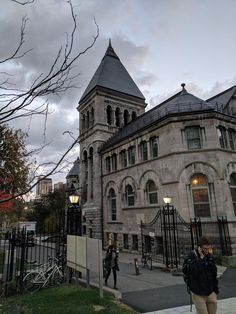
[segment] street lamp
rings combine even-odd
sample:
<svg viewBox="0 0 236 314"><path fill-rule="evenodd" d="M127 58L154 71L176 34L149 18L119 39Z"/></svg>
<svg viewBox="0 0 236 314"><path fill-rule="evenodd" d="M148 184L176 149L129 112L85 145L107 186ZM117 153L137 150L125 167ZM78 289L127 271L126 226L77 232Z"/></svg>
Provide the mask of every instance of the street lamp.
<svg viewBox="0 0 236 314"><path fill-rule="evenodd" d="M79 197L80 199L79 195L73 194L69 196L70 203L73 205L75 205L79 203Z"/></svg>
<svg viewBox="0 0 236 314"><path fill-rule="evenodd" d="M165 204L167 204L167 205L171 203L172 199L172 197L167 196L163 198Z"/></svg>
<svg viewBox="0 0 236 314"><path fill-rule="evenodd" d="M81 236L82 234L82 225L81 212L81 208L79 203L80 199L79 195L77 195L74 193L70 195L69 198L71 205L68 209L67 222L67 233L73 235L77 235Z"/></svg>

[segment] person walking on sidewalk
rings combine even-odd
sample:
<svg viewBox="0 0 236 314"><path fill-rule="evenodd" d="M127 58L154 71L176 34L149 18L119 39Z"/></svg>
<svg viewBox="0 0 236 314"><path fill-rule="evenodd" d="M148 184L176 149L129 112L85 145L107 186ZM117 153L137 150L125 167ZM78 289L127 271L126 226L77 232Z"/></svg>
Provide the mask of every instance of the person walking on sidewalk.
<svg viewBox="0 0 236 314"><path fill-rule="evenodd" d="M196 308L197 314L216 314L217 308L217 297L218 291L217 268L212 254L211 253L211 249L209 241L206 237L201 237L198 248L191 252L185 260L183 266L183 272L185 280L190 290L192 297L193 302Z"/></svg>
<svg viewBox="0 0 236 314"><path fill-rule="evenodd" d="M105 284L107 287L107 282L110 275L112 269L113 274L114 284L114 289L117 289L117 271L119 271L118 260L118 254L115 243L111 245L109 245L107 250L105 259L106 271L105 280Z"/></svg>

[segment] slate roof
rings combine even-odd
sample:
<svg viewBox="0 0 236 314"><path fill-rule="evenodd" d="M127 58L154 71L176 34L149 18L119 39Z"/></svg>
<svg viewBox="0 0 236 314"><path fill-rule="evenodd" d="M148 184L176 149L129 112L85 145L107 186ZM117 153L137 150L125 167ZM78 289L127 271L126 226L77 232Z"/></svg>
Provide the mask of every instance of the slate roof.
<svg viewBox="0 0 236 314"><path fill-rule="evenodd" d="M105 54L98 68L95 73L84 92L80 100L80 102L97 86L98 86L123 93L132 96L142 99L146 99L145 98L129 74L121 62L111 45L111 43L109 40L109 45Z"/></svg>
<svg viewBox="0 0 236 314"><path fill-rule="evenodd" d="M72 167L66 177L67 178L73 176L79 176L80 170L80 161L79 156L74 163Z"/></svg>
<svg viewBox="0 0 236 314"><path fill-rule="evenodd" d="M206 110L210 110L214 109L214 105L211 104L211 102L207 102L187 92L185 88L185 84L182 84L182 91L179 92L147 112L140 116L135 120L131 122L116 133L101 146L100 152L107 148L141 131L151 125L155 123L160 119L169 114L182 113L188 113Z"/></svg>
<svg viewBox="0 0 236 314"><path fill-rule="evenodd" d="M208 99L207 101L218 103L219 105L223 105L223 108L225 108L228 104L232 97L236 92L236 85L233 86L226 90Z"/></svg>

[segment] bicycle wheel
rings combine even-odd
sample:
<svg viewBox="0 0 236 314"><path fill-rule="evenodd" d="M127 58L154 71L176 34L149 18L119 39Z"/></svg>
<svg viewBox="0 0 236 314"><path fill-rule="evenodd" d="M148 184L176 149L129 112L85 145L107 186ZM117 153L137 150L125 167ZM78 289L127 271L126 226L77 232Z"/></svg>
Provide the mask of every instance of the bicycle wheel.
<svg viewBox="0 0 236 314"><path fill-rule="evenodd" d="M52 277L52 283L55 284L62 284L64 281L64 276L61 270L59 269L57 269L54 273Z"/></svg>
<svg viewBox="0 0 236 314"><path fill-rule="evenodd" d="M146 262L148 269L152 270L152 258L150 257L148 257L146 261Z"/></svg>
<svg viewBox="0 0 236 314"><path fill-rule="evenodd" d="M30 292L32 293L37 291L42 287L43 283L42 279L39 273L37 272L30 272L24 277L23 282L23 286L25 291Z"/></svg>

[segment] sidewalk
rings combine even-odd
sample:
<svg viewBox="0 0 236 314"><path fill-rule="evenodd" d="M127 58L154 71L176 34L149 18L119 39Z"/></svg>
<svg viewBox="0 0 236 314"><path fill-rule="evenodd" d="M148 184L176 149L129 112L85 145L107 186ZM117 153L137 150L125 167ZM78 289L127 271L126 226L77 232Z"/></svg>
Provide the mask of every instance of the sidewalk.
<svg viewBox="0 0 236 314"><path fill-rule="evenodd" d="M232 298L222 300L218 300L218 306L217 313L222 314L236 314L236 297ZM174 308L157 311L151 312L147 312L144 314L179 314L177 313L186 314L190 314L188 313L196 314L195 306L193 304L192 312L190 312L190 306L188 305L189 306L176 307Z"/></svg>
<svg viewBox="0 0 236 314"><path fill-rule="evenodd" d="M164 314L176 314L180 313L187 314L196 313L194 305L193 306L193 311L190 312L189 298L182 276L174 276L169 272L164 272L164 265L153 263L153 270L144 269L140 267L140 275L135 275L134 260L137 257L139 262L142 256L138 255L120 252L119 257L120 266L121 270L118 274L118 287L121 294L122 301L128 304L141 313ZM219 294L218 307L217 314L236 314L236 299L235 278L236 270L229 270L225 273L227 267L218 266L218 278L220 278L220 287L221 293Z"/></svg>

